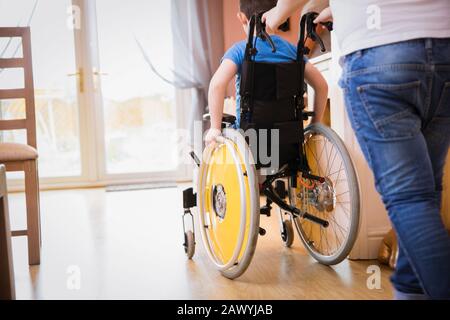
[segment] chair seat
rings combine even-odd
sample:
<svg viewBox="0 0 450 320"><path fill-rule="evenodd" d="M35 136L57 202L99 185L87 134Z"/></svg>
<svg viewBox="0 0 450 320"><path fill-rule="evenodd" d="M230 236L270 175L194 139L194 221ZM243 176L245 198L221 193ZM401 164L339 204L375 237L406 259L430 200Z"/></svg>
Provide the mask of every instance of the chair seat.
<svg viewBox="0 0 450 320"><path fill-rule="evenodd" d="M0 163L8 162L23 161L34 160L38 158L38 153L36 149L28 145L15 143L0 143Z"/></svg>

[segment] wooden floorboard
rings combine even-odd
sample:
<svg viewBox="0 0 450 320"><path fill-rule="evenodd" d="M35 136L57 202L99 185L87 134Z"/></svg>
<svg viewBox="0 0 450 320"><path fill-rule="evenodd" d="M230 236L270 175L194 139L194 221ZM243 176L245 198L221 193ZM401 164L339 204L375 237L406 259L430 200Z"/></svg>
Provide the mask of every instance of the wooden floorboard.
<svg viewBox="0 0 450 320"><path fill-rule="evenodd" d="M22 237L13 240L17 298L22 299L392 299L392 288L389 282L390 270L381 266L381 289L369 290L366 284L368 277L367 268L371 265L377 265L377 261L346 261L337 266L329 267L318 264L308 255L297 237L292 249L282 247L276 217L262 217L262 226L268 230L266 237L260 237L254 260L245 275L234 281L223 278L209 262L198 235L197 252L193 261L186 261L182 247L181 204L181 189L146 190L108 193L103 189L41 192L42 231L43 240L41 265L28 268L27 259L26 238ZM11 194L10 199L11 224L14 230L26 227L24 194ZM79 271L80 282L76 282Z"/></svg>

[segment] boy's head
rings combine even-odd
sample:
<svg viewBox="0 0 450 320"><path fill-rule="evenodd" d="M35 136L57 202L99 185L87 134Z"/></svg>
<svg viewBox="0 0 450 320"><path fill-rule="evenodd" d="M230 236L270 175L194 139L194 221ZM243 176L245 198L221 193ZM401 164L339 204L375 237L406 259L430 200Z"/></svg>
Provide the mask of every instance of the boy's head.
<svg viewBox="0 0 450 320"><path fill-rule="evenodd" d="M240 12L238 12L238 18L243 25L244 28L247 32L247 26L249 21L253 15L271 10L273 8L277 6L277 0L240 0Z"/></svg>

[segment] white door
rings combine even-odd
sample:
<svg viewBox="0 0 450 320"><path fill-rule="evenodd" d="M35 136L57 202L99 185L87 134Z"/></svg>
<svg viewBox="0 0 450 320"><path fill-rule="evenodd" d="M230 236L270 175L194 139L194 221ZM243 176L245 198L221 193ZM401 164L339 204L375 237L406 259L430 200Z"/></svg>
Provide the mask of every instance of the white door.
<svg viewBox="0 0 450 320"><path fill-rule="evenodd" d="M176 102L176 91L152 72L144 57L141 47L162 72L169 73L173 66L172 39L170 12L170 1L124 0L0 0L0 26L31 26L33 65L36 99L39 163L41 185L79 186L175 179L185 174L177 155L176 130L181 119ZM22 117L24 112L24 101L0 101L0 117ZM19 87L23 76L20 70L0 70L0 87ZM0 43L0 57L20 56L21 45L14 39L2 39ZM15 142L25 142L24 132L0 132L0 141ZM20 176L9 175L10 180Z"/></svg>
<svg viewBox="0 0 450 320"><path fill-rule="evenodd" d="M41 0L37 1L27 0L0 0L0 27L31 26L33 68L36 100L37 136L40 156L39 161L39 169L41 178L46 181L79 181L87 179L87 174L83 161L83 135L79 128L82 124L83 104L83 84L78 74L82 67L82 59L79 52L80 40L76 36L73 28L68 22L68 12L71 8L72 0ZM0 117L8 119L25 117L25 105L22 99L0 101ZM0 88L18 88L23 87L23 69L6 69L0 71ZM6 58L19 57L23 54L20 38L2 38L0 42L0 57ZM0 132L0 141L26 143L25 129L13 131ZM20 174L7 174L11 178L17 178Z"/></svg>
<svg viewBox="0 0 450 320"><path fill-rule="evenodd" d="M173 66L173 53L171 23L170 1L161 0L157 1L139 0L126 1L120 0L95 0L89 6L96 23L91 25L92 43L92 69L94 97L97 105L98 167L100 179L109 180L125 179L168 180L173 179L179 174L181 166L177 157L176 135L177 125L176 91L172 86L166 83L153 72L146 59L150 59L163 72L169 73Z"/></svg>

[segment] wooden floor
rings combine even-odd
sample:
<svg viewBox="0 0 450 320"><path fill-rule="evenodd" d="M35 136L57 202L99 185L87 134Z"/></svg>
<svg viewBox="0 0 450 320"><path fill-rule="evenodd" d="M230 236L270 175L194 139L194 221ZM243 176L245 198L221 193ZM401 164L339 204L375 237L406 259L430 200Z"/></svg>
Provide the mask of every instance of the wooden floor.
<svg viewBox="0 0 450 320"><path fill-rule="evenodd" d="M57 191L42 192L41 196L43 241L41 266L28 268L25 237L13 239L13 245L17 292L17 299L392 299L392 288L389 282L390 271L382 266L381 290L368 290L366 283L368 278L367 267L378 263L375 261L346 261L336 267L327 267L319 264L309 257L297 237L292 249L282 247L276 216L262 218L262 226L268 229L266 237L260 237L254 260L246 274L237 280L231 281L222 277L210 264L198 237L197 253L193 261L186 261L182 245L181 208L180 189L167 189L119 192L108 193L101 189ZM22 228L26 222L23 199L23 194L13 194L9 196L12 228ZM80 290L70 290L74 273L80 270Z"/></svg>

